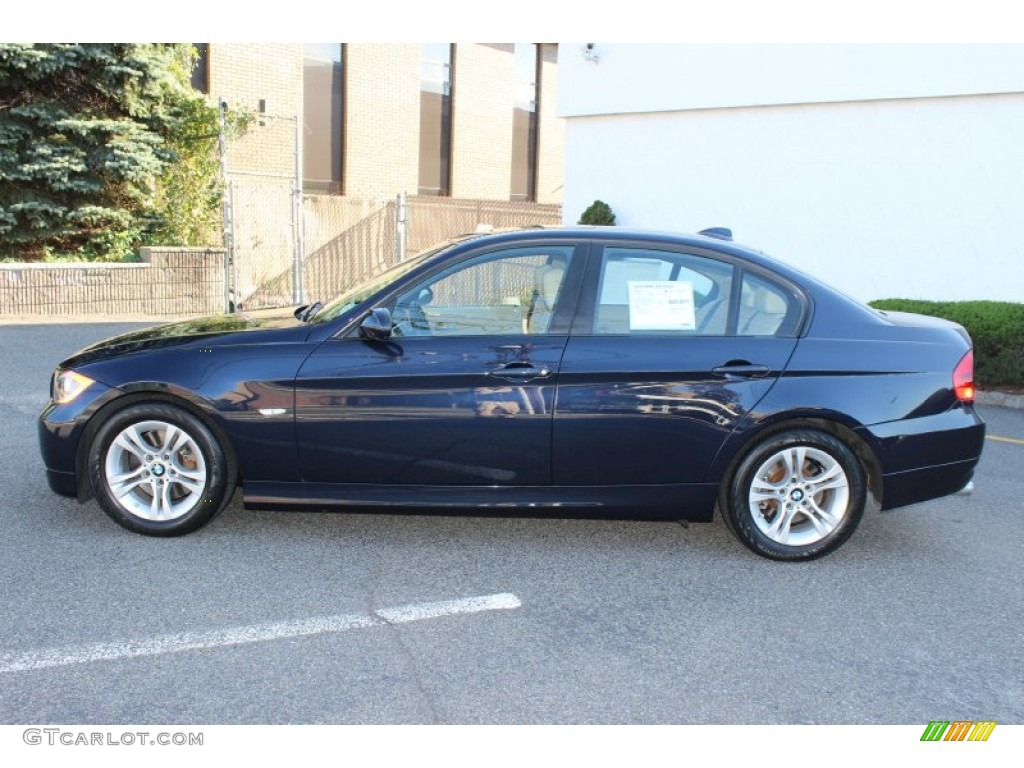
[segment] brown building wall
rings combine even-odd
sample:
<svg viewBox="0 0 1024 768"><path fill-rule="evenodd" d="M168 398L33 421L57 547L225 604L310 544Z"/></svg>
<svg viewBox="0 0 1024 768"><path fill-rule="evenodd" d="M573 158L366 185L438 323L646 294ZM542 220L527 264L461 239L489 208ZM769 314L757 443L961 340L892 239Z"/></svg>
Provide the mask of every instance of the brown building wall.
<svg viewBox="0 0 1024 768"><path fill-rule="evenodd" d="M342 185L345 196L391 197L401 192L416 194L419 182L420 44L377 44L349 43L344 48L344 135ZM295 117L303 114L303 47L298 44L215 44L210 44L209 77L211 99L225 98L230 107L258 113L260 99L267 100L269 119L256 120L245 135L231 141L228 159L229 171L287 176L294 173ZM510 200L513 98L515 83L511 44L457 44L454 59L451 197ZM562 196L564 141L564 121L556 116L557 45L541 44L541 85L538 147L537 202L559 203Z"/></svg>
<svg viewBox="0 0 1024 768"><path fill-rule="evenodd" d="M343 186L345 194L360 196L392 196L400 192L416 194L418 183L420 85L420 46L416 44L348 44L345 48L345 142L343 166Z"/></svg>
<svg viewBox="0 0 1024 768"><path fill-rule="evenodd" d="M510 196L512 147L514 75L512 45L463 44L457 46L454 70L452 175L452 196L458 197L508 200Z"/></svg>
<svg viewBox="0 0 1024 768"><path fill-rule="evenodd" d="M557 116L557 66L558 48L556 44L541 44L541 66L539 120L537 188L537 203L561 203L564 181L565 120Z"/></svg>
<svg viewBox="0 0 1024 768"><path fill-rule="evenodd" d="M258 114L261 99L266 100L268 119L255 121L244 135L231 141L228 156L228 170L273 175L294 174L295 116L302 114L302 46L298 44L267 44L211 43L209 57L209 91L211 99L225 98L230 109L238 109Z"/></svg>

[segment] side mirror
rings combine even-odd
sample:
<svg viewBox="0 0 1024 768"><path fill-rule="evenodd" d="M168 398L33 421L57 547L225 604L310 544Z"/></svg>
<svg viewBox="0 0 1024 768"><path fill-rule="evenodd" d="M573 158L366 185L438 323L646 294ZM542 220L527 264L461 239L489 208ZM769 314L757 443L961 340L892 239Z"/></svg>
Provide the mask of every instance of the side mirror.
<svg viewBox="0 0 1024 768"><path fill-rule="evenodd" d="M381 307L377 307L372 310L360 324L360 332L363 337L370 340L379 341L385 341L391 338L393 325L390 312L387 308Z"/></svg>

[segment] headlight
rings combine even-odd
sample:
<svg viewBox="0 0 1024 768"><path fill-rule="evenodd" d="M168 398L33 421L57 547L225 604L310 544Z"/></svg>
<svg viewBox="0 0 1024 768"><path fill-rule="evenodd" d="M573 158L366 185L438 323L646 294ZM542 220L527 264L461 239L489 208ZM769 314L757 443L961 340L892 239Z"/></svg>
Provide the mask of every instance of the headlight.
<svg viewBox="0 0 1024 768"><path fill-rule="evenodd" d="M94 382L91 378L71 370L57 371L54 381L52 396L55 403L65 404L72 401Z"/></svg>

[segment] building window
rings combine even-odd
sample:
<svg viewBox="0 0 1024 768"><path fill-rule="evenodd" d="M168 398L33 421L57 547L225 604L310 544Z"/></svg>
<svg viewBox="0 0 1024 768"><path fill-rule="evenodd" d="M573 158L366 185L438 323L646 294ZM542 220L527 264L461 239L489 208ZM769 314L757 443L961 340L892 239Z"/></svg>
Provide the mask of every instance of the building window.
<svg viewBox="0 0 1024 768"><path fill-rule="evenodd" d="M420 137L418 193L424 195L436 195L445 196L450 194L452 118L452 63L454 45L443 44L423 44L421 50Z"/></svg>
<svg viewBox="0 0 1024 768"><path fill-rule="evenodd" d="M338 43L304 44L303 73L303 187L305 191L315 193L340 194L342 190L343 89L343 46Z"/></svg>
<svg viewBox="0 0 1024 768"><path fill-rule="evenodd" d="M537 146L539 86L539 64L538 45L533 43L516 43L514 49L515 86L513 110L513 135L510 198L514 200L536 200Z"/></svg>
<svg viewBox="0 0 1024 768"><path fill-rule="evenodd" d="M191 76L191 84L193 88L202 93L209 94L209 43L194 43L193 45L197 55L194 61Z"/></svg>

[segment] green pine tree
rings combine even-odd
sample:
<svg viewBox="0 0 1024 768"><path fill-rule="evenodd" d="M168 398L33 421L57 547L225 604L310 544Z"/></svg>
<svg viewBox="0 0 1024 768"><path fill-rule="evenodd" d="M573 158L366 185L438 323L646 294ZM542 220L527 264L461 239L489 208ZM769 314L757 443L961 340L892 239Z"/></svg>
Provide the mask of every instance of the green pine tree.
<svg viewBox="0 0 1024 768"><path fill-rule="evenodd" d="M200 197L208 218L219 202L215 163L217 111L189 86L192 46L183 44L0 44L0 258L39 259L51 255L118 260L158 233L185 241L181 220L187 219L185 230L196 221L173 211L182 199L165 193L170 184L182 185L181 174L196 173L195 183L183 182Z"/></svg>

